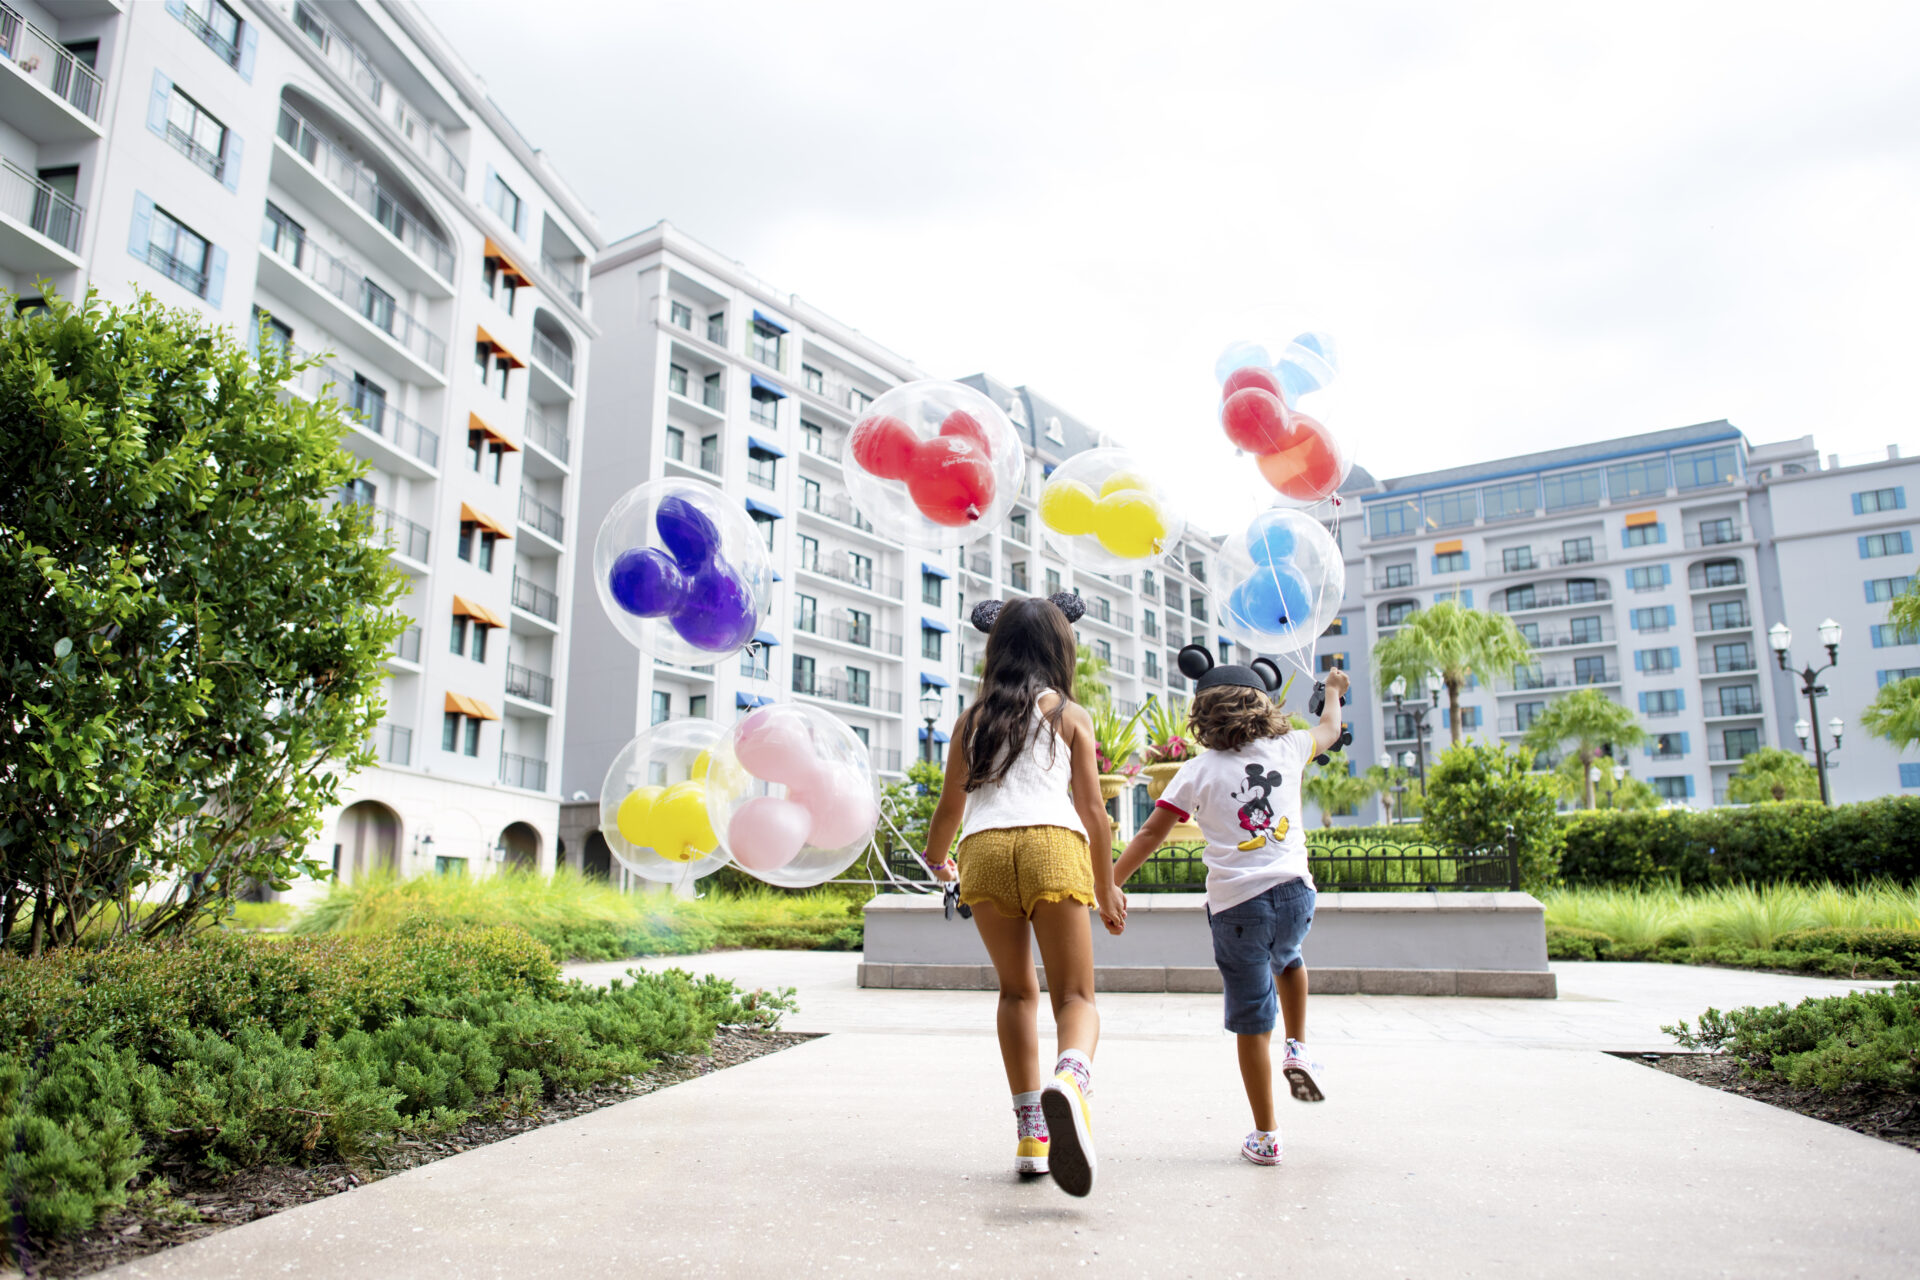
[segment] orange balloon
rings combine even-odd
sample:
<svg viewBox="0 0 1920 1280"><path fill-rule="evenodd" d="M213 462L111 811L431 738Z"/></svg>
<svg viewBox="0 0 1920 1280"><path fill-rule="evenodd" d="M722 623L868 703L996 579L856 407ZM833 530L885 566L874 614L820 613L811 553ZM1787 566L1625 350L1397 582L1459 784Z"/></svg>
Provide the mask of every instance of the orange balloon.
<svg viewBox="0 0 1920 1280"><path fill-rule="evenodd" d="M1313 419L1296 411L1289 414L1291 431L1285 448L1258 455L1256 462L1263 476L1271 486L1286 497L1304 503L1317 501L1331 495L1340 484L1340 458L1325 428Z"/></svg>

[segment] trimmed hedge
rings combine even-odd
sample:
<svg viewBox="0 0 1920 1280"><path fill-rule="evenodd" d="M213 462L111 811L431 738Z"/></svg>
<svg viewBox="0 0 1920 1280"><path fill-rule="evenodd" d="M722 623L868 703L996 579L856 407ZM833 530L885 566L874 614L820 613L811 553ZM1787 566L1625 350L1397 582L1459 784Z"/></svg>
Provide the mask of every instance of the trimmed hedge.
<svg viewBox="0 0 1920 1280"><path fill-rule="evenodd" d="M1771 1077L1799 1087L1815 1087L1828 1094L1853 1085L1901 1093L1920 1094L1920 984L1903 984L1886 991L1853 992L1842 996L1806 999L1796 1006L1747 1007L1723 1014L1711 1007L1703 1013L1695 1030L1684 1021L1661 1028L1683 1047L1725 1053L1741 1062L1744 1074L1754 1078Z"/></svg>
<svg viewBox="0 0 1920 1280"><path fill-rule="evenodd" d="M1693 886L1786 881L1850 883L1884 877L1905 884L1920 878L1920 797L1889 797L1866 802L1834 806L1798 801L1702 810L1588 811L1560 816L1563 846L1559 872L1566 883L1576 885L1646 885L1665 880Z"/></svg>
<svg viewBox="0 0 1920 1280"><path fill-rule="evenodd" d="M1783 937L1776 948L1760 949L1723 943L1694 946L1672 943L1651 947L1622 943L1598 930L1549 925L1546 929L1547 950L1551 960L1606 961L1641 961L1782 971L1843 978L1920 978L1920 929L1805 929Z"/></svg>

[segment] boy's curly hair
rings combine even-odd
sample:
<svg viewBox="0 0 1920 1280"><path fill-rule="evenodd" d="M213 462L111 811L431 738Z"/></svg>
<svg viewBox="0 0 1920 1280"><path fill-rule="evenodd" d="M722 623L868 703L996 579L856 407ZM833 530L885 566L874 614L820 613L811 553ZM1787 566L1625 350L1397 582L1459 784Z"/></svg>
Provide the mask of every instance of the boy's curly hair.
<svg viewBox="0 0 1920 1280"><path fill-rule="evenodd" d="M1266 695L1250 687L1223 685L1202 691L1193 699L1189 714L1189 723L1197 740L1209 750L1232 751L1258 739L1278 737L1289 731L1290 722L1285 712Z"/></svg>

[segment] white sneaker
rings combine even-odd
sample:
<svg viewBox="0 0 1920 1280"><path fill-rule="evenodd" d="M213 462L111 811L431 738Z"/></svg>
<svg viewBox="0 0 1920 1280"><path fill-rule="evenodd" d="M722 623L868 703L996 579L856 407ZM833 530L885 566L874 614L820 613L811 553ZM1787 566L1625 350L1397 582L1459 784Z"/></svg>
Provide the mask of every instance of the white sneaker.
<svg viewBox="0 0 1920 1280"><path fill-rule="evenodd" d="M1246 1160L1257 1165L1271 1166L1280 1164L1282 1159L1281 1139L1278 1129L1269 1134L1257 1130L1250 1133L1243 1142L1241 1153Z"/></svg>
<svg viewBox="0 0 1920 1280"><path fill-rule="evenodd" d="M1325 1068L1308 1058L1306 1046L1297 1040L1287 1039L1286 1044L1286 1055L1281 1070L1295 1099L1304 1102L1320 1102L1326 1099L1319 1083Z"/></svg>
<svg viewBox="0 0 1920 1280"><path fill-rule="evenodd" d="M1090 1132L1090 1111L1072 1072L1062 1070L1043 1088L1041 1102L1049 1133L1048 1162L1052 1176L1061 1189L1074 1196L1086 1196L1091 1190L1095 1179L1097 1164Z"/></svg>

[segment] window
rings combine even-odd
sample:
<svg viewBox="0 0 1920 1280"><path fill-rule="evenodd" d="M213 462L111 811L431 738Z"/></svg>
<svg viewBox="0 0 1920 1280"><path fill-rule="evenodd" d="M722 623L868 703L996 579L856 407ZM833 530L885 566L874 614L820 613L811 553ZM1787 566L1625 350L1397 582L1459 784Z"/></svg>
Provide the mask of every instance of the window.
<svg viewBox="0 0 1920 1280"><path fill-rule="evenodd" d="M674 364L670 364L669 371L669 386L670 392L685 397L688 391L689 371L684 367Z"/></svg>
<svg viewBox="0 0 1920 1280"><path fill-rule="evenodd" d="M1716 631L1743 628L1751 625L1745 600L1711 603L1708 610L1709 630Z"/></svg>
<svg viewBox="0 0 1920 1280"><path fill-rule="evenodd" d="M863 413L873 402L873 397L856 388L848 388L848 404L850 409L856 416Z"/></svg>
<svg viewBox="0 0 1920 1280"><path fill-rule="evenodd" d="M1911 588L1914 581L1912 575L1869 580L1865 584L1865 594L1867 602L1872 603L1888 601L1904 593Z"/></svg>
<svg viewBox="0 0 1920 1280"><path fill-rule="evenodd" d="M1899 768L1899 775L1901 788L1911 788L1920 787L1920 763L1900 763Z"/></svg>
<svg viewBox="0 0 1920 1280"><path fill-rule="evenodd" d="M517 234L522 230L523 204L520 198L496 173L489 170L485 188L485 204Z"/></svg>
<svg viewBox="0 0 1920 1280"><path fill-rule="evenodd" d="M1510 612L1530 610L1539 606L1535 584L1528 585L1511 588L1505 593L1506 609ZM1387 623L1383 617L1382 625L1393 625Z"/></svg>
<svg viewBox="0 0 1920 1280"><path fill-rule="evenodd" d="M1871 514L1905 508L1904 488L1900 486L1885 488L1851 494L1853 514Z"/></svg>
<svg viewBox="0 0 1920 1280"><path fill-rule="evenodd" d="M1479 514L1477 490L1466 490L1431 496L1425 502L1430 527L1442 529L1473 525Z"/></svg>
<svg viewBox="0 0 1920 1280"><path fill-rule="evenodd" d="M1009 516L1009 536L1015 541L1024 545L1030 542L1027 513L1023 511L1016 511Z"/></svg>
<svg viewBox="0 0 1920 1280"><path fill-rule="evenodd" d="M1641 592L1660 589L1669 584L1670 572L1667 565L1655 565L1635 567L1628 570L1628 585L1631 590Z"/></svg>
<svg viewBox="0 0 1920 1280"><path fill-rule="evenodd" d="M1057 568L1046 568L1043 573L1044 581L1044 594L1050 596L1058 593L1063 589L1061 573Z"/></svg>
<svg viewBox="0 0 1920 1280"><path fill-rule="evenodd" d="M814 658L804 655L794 655L793 662L792 689L796 693L813 694L816 688L815 675L816 663Z"/></svg>
<svg viewBox="0 0 1920 1280"><path fill-rule="evenodd" d="M1208 616L1206 598L1203 592L1196 590L1191 595L1189 612L1196 621L1205 622Z"/></svg>
<svg viewBox="0 0 1920 1280"><path fill-rule="evenodd" d="M1411 534L1421 530L1420 499L1414 498L1380 502L1367 505L1368 533L1371 538L1387 538Z"/></svg>
<svg viewBox="0 0 1920 1280"><path fill-rule="evenodd" d="M774 531L775 519L771 516L758 511L750 513L761 535L764 545L771 551L774 545Z"/></svg>
<svg viewBox="0 0 1920 1280"><path fill-rule="evenodd" d="M363 278L360 285L359 308L360 314L385 332L392 333L396 308L395 298L370 280Z"/></svg>
<svg viewBox="0 0 1920 1280"><path fill-rule="evenodd" d="M178 13L182 20L210 48L228 64L237 67L241 61L241 21L233 10L219 0L185 0Z"/></svg>
<svg viewBox="0 0 1920 1280"><path fill-rule="evenodd" d="M442 750L449 752L455 752L458 748L461 718L459 713L447 712L443 718L443 729Z"/></svg>
<svg viewBox="0 0 1920 1280"><path fill-rule="evenodd" d="M1597 581L1589 579L1568 579L1567 584L1567 603L1592 603L1602 599Z"/></svg>
<svg viewBox="0 0 1920 1280"><path fill-rule="evenodd" d="M1657 794L1664 800L1685 800L1693 794L1693 779L1689 776L1654 776L1649 779Z"/></svg>
<svg viewBox="0 0 1920 1280"><path fill-rule="evenodd" d="M928 628L923 628L921 633L922 637L922 656L924 660L939 661L942 656L942 632Z"/></svg>
<svg viewBox="0 0 1920 1280"><path fill-rule="evenodd" d="M1878 686L1883 687L1890 683L1896 683L1911 679L1920 679L1920 666L1910 668L1884 669L1877 672L1877 680Z"/></svg>
<svg viewBox="0 0 1920 1280"><path fill-rule="evenodd" d="M941 578L935 574L923 572L922 577L922 600L925 604L938 606L942 603L943 593L943 583Z"/></svg>
<svg viewBox="0 0 1920 1280"><path fill-rule="evenodd" d="M501 269L501 260L496 257L488 257L483 260L483 288L488 297L500 302L508 315L513 314L518 285L517 278Z"/></svg>
<svg viewBox="0 0 1920 1280"><path fill-rule="evenodd" d="M1745 641L1735 643L1719 644L1713 645L1713 671L1720 673L1753 670L1756 664L1751 646Z"/></svg>
<svg viewBox="0 0 1920 1280"><path fill-rule="evenodd" d="M751 402L749 408L749 417L755 423L777 430L779 397L763 387L756 386L751 389Z"/></svg>
<svg viewBox="0 0 1920 1280"><path fill-rule="evenodd" d="M1484 487L1481 491L1481 503L1485 519L1490 522L1509 519L1531 514L1538 508L1539 490L1537 481L1528 479Z"/></svg>
<svg viewBox="0 0 1920 1280"><path fill-rule="evenodd" d="M466 718L464 728L464 736L463 753L470 757L477 757L480 752L480 742L482 723L479 719Z"/></svg>
<svg viewBox="0 0 1920 1280"><path fill-rule="evenodd" d="M703 380L701 403L707 407L718 410L722 407L722 375L718 372L706 374Z"/></svg>
<svg viewBox="0 0 1920 1280"><path fill-rule="evenodd" d="M1730 516L1701 522L1698 528L1699 542L1701 546L1720 545L1739 541L1740 534L1737 526Z"/></svg>
<svg viewBox="0 0 1920 1280"><path fill-rule="evenodd" d="M1597 505L1601 496L1601 472L1596 468L1588 470L1549 475L1542 478L1543 507L1548 512L1580 507Z"/></svg>
<svg viewBox="0 0 1920 1280"><path fill-rule="evenodd" d="M1631 612L1631 625L1635 631L1650 632L1666 631L1673 626L1675 619L1675 612L1672 605L1636 609Z"/></svg>
<svg viewBox="0 0 1920 1280"><path fill-rule="evenodd" d="M1466 730L1474 730L1481 727L1482 708L1475 706L1466 706L1461 708L1461 729ZM1452 708L1442 708L1442 725L1446 728L1452 728Z"/></svg>
<svg viewBox="0 0 1920 1280"><path fill-rule="evenodd" d="M1893 647L1920 644L1920 632L1901 629L1894 624L1876 624L1871 627L1871 643L1873 648Z"/></svg>
<svg viewBox="0 0 1920 1280"><path fill-rule="evenodd" d="M1393 741L1410 741L1416 738L1418 727L1415 716L1403 712L1393 713L1391 724L1387 732L1387 739Z"/></svg>
<svg viewBox="0 0 1920 1280"><path fill-rule="evenodd" d="M817 598L798 593L795 598L795 628L810 633L817 632Z"/></svg>
<svg viewBox="0 0 1920 1280"><path fill-rule="evenodd" d="M1408 587L1413 584L1413 566L1411 562L1384 566L1381 586L1390 589Z"/></svg>
<svg viewBox="0 0 1920 1280"><path fill-rule="evenodd" d="M162 208L154 207L151 212L146 256L149 264L197 296L208 297L211 247L208 241L176 220Z"/></svg>
<svg viewBox="0 0 1920 1280"><path fill-rule="evenodd" d="M1597 614L1572 618L1569 623L1569 643L1579 645L1600 643L1606 640L1601 618Z"/></svg>
<svg viewBox="0 0 1920 1280"><path fill-rule="evenodd" d="M1685 755L1687 750L1688 736L1684 731L1654 735L1647 748L1647 753L1654 758L1659 759L1679 758Z"/></svg>
<svg viewBox="0 0 1920 1280"><path fill-rule="evenodd" d="M1758 728L1747 727L1723 730L1722 738L1725 759L1731 761L1741 760L1757 751L1760 745Z"/></svg>
<svg viewBox="0 0 1920 1280"><path fill-rule="evenodd" d="M848 609L848 629L847 638L851 643L870 647L873 643L872 616L870 612L854 609Z"/></svg>
<svg viewBox="0 0 1920 1280"><path fill-rule="evenodd" d="M1892 532L1861 536L1858 540L1860 558L1874 558L1912 554L1912 542L1910 532L1902 530Z"/></svg>
<svg viewBox="0 0 1920 1280"><path fill-rule="evenodd" d="M1469 609L1473 608L1473 593L1471 589L1452 589L1435 593L1433 598L1435 603L1446 601L1455 602L1463 608Z"/></svg>
<svg viewBox="0 0 1920 1280"><path fill-rule="evenodd" d="M1149 638L1157 638L1159 634L1158 618L1156 612L1152 609L1144 609L1142 620L1142 634Z"/></svg>
<svg viewBox="0 0 1920 1280"><path fill-rule="evenodd" d="M1655 522L1626 527L1623 531L1623 545L1629 548L1650 545L1663 544L1666 540L1663 524Z"/></svg>
<svg viewBox="0 0 1920 1280"><path fill-rule="evenodd" d="M756 361L775 369L782 368L783 333L778 329L757 318L752 323L749 339L749 353Z"/></svg>
<svg viewBox="0 0 1920 1280"><path fill-rule="evenodd" d="M1615 675L1607 670L1605 657L1598 655L1577 657L1574 662L1574 680L1577 685L1588 685L1613 682Z"/></svg>
<svg viewBox="0 0 1920 1280"><path fill-rule="evenodd" d="M1731 444L1707 450L1674 455L1673 462L1676 487L1682 491L1731 483L1739 478L1739 460L1737 448Z"/></svg>
<svg viewBox="0 0 1920 1280"><path fill-rule="evenodd" d="M1709 562L1702 567L1702 586L1708 588L1743 585L1744 575L1742 566L1739 561L1723 560Z"/></svg>
<svg viewBox="0 0 1920 1280"><path fill-rule="evenodd" d="M689 306L682 302L674 301L670 303L670 324L690 332L692 328L693 314Z"/></svg>
<svg viewBox="0 0 1920 1280"><path fill-rule="evenodd" d="M1155 574L1153 570L1145 570L1142 574L1142 593L1150 598L1157 596L1157 588Z"/></svg>
<svg viewBox="0 0 1920 1280"><path fill-rule="evenodd" d="M798 535L797 540L800 568L812 571L818 571L819 558L818 553L818 539L805 535Z"/></svg>
<svg viewBox="0 0 1920 1280"><path fill-rule="evenodd" d="M469 655L474 661L484 664L486 660L487 646L489 629L481 624L475 623L472 628L472 640Z"/></svg>
<svg viewBox="0 0 1920 1280"><path fill-rule="evenodd" d="M848 667L846 673L848 679L847 700L857 705L871 705L871 672L860 668Z"/></svg>
<svg viewBox="0 0 1920 1280"><path fill-rule="evenodd" d="M475 342L475 363L478 383L483 387L488 385L491 366L491 348L485 343Z"/></svg>
<svg viewBox="0 0 1920 1280"><path fill-rule="evenodd" d="M749 482L768 489L776 488L778 459L774 454L756 447L750 447L749 452L748 478Z"/></svg>
<svg viewBox="0 0 1920 1280"><path fill-rule="evenodd" d="M1111 665L1112 660L1112 650L1110 642L1104 639L1096 639L1092 646L1094 654L1099 658L1102 663Z"/></svg>
<svg viewBox="0 0 1920 1280"><path fill-rule="evenodd" d="M1669 672L1679 669L1679 649L1672 647L1655 649L1635 650L1635 670L1649 672Z"/></svg>
<svg viewBox="0 0 1920 1280"><path fill-rule="evenodd" d="M1723 716L1740 715L1755 715L1760 713L1760 706L1755 686L1749 685L1723 687L1719 692L1719 714Z"/></svg>
<svg viewBox="0 0 1920 1280"><path fill-rule="evenodd" d="M1543 713L1547 705L1545 701L1530 701L1517 704L1515 708L1515 729L1522 732L1530 728L1536 719Z"/></svg>
<svg viewBox="0 0 1920 1280"><path fill-rule="evenodd" d="M1683 707L1682 691L1669 689L1644 691L1639 694L1640 709L1644 715L1677 715Z"/></svg>
<svg viewBox="0 0 1920 1280"><path fill-rule="evenodd" d="M1468 568L1468 556L1464 551L1454 551L1441 554L1436 554L1433 558L1433 571L1436 575L1465 572Z"/></svg>
<svg viewBox="0 0 1920 1280"><path fill-rule="evenodd" d="M452 621L450 651L455 654L463 654L466 647L469 624L468 618L464 616L455 616Z"/></svg>
<svg viewBox="0 0 1920 1280"><path fill-rule="evenodd" d="M651 696L651 716L650 723L656 725L667 721L671 715L671 694L666 691L654 691Z"/></svg>
<svg viewBox="0 0 1920 1280"><path fill-rule="evenodd" d="M695 718L707 718L709 702L707 695L690 695L689 700L689 716Z"/></svg>
<svg viewBox="0 0 1920 1280"><path fill-rule="evenodd" d="M1635 460L1607 467L1607 489L1609 498L1615 502L1652 495L1665 495L1669 484L1667 459L1663 456L1658 458Z"/></svg>
<svg viewBox="0 0 1920 1280"><path fill-rule="evenodd" d="M855 584L867 589L873 589L873 569L874 563L872 557L858 553L848 552L851 579Z"/></svg>
<svg viewBox="0 0 1920 1280"><path fill-rule="evenodd" d="M1059 444L1064 444L1064 431L1060 418L1056 415L1050 415L1047 421L1044 432L1045 439L1052 443Z"/></svg>
<svg viewBox="0 0 1920 1280"><path fill-rule="evenodd" d="M725 345L725 336L726 320L724 311L709 313L706 322L706 337L709 342L723 346Z"/></svg>
<svg viewBox="0 0 1920 1280"><path fill-rule="evenodd" d="M822 511L821 498L821 487L818 481L802 477L801 486L802 505L804 509L816 512Z"/></svg>
<svg viewBox="0 0 1920 1280"><path fill-rule="evenodd" d="M665 450L667 458L678 461L685 461L685 432L679 428L669 426L665 432Z"/></svg>
<svg viewBox="0 0 1920 1280"><path fill-rule="evenodd" d="M703 435L700 444L700 452L698 462L698 468L711 474L718 474L720 468L718 446L718 435Z"/></svg>
<svg viewBox="0 0 1920 1280"><path fill-rule="evenodd" d="M291 359L293 355L293 329L288 325L276 319L257 305L251 309L257 337L257 353L263 355L271 351L286 359Z"/></svg>
<svg viewBox="0 0 1920 1280"><path fill-rule="evenodd" d="M216 178L222 178L227 152L228 129L222 123L175 86L168 97L165 130L166 138L195 164Z"/></svg>
<svg viewBox="0 0 1920 1280"><path fill-rule="evenodd" d="M757 679L767 679L769 675L768 654L764 648L750 648L741 652L740 671L742 676Z"/></svg>
<svg viewBox="0 0 1920 1280"><path fill-rule="evenodd" d="M802 364L803 384L808 391L818 395L824 395L824 373L811 365Z"/></svg>
<svg viewBox="0 0 1920 1280"><path fill-rule="evenodd" d="M1562 561L1567 564L1590 563L1595 559L1591 536L1562 540Z"/></svg>
<svg viewBox="0 0 1920 1280"><path fill-rule="evenodd" d="M1159 659L1158 650L1149 649L1144 656L1144 672L1147 679L1158 679L1160 675Z"/></svg>
<svg viewBox="0 0 1920 1280"><path fill-rule="evenodd" d="M1384 627L1397 627L1406 622L1418 608L1416 601L1393 601L1383 606L1380 617L1380 625Z"/></svg>
<svg viewBox="0 0 1920 1280"><path fill-rule="evenodd" d="M262 231L262 245L287 262L298 265L302 262L305 239L304 227L270 201L266 205Z"/></svg>
<svg viewBox="0 0 1920 1280"><path fill-rule="evenodd" d="M802 421L802 445L806 452L817 455L824 454L824 433L821 427L813 423Z"/></svg>
<svg viewBox="0 0 1920 1280"><path fill-rule="evenodd" d="M1536 565L1532 547L1509 548L1502 550L1502 567L1504 572L1522 572L1534 569Z"/></svg>
<svg viewBox="0 0 1920 1280"><path fill-rule="evenodd" d="M1528 622L1519 624L1517 628L1530 647L1538 648L1541 642L1538 622Z"/></svg>
<svg viewBox="0 0 1920 1280"><path fill-rule="evenodd" d="M1347 626L1345 617L1335 617L1328 625L1322 636L1343 635L1347 633Z"/></svg>

